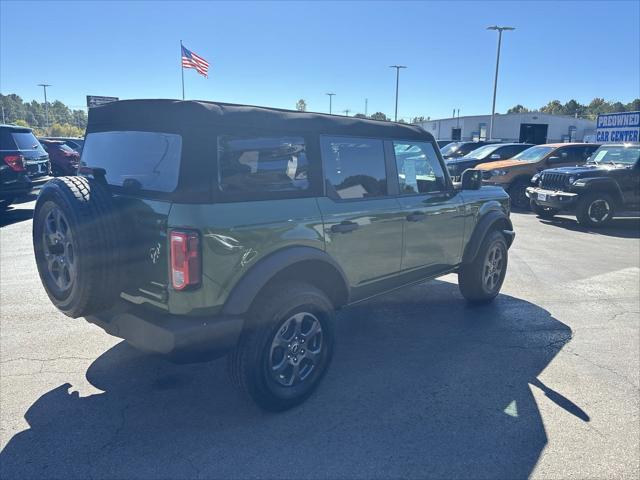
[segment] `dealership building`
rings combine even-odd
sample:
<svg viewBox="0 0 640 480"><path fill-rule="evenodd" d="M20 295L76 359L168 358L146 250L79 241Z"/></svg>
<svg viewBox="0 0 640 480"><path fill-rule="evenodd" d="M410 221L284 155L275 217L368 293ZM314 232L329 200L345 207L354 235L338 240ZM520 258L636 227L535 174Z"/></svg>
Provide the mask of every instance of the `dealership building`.
<svg viewBox="0 0 640 480"><path fill-rule="evenodd" d="M564 142L576 142L594 138L596 129L595 121L568 116L547 114L539 112L528 112L526 113L496 114L494 122L493 139L512 142L521 142L538 144ZM491 115L481 115L479 116L465 116L424 121L417 124L430 133L438 140L446 140L475 141L488 139L491 120Z"/></svg>

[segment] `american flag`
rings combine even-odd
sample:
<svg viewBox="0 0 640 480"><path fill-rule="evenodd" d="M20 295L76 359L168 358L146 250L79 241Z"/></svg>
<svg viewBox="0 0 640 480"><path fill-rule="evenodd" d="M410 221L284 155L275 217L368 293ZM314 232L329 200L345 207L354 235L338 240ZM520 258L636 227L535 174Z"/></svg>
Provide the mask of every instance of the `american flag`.
<svg viewBox="0 0 640 480"><path fill-rule="evenodd" d="M207 78L208 78L208 73L209 63L203 58L192 52L183 46L181 46L182 52L182 68L194 68L199 73Z"/></svg>

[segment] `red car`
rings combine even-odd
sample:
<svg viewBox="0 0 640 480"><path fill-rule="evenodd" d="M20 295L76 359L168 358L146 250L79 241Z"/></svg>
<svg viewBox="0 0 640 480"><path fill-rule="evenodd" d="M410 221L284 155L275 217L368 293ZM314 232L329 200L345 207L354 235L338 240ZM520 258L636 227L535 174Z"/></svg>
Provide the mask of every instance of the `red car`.
<svg viewBox="0 0 640 480"><path fill-rule="evenodd" d="M79 153L67 146L63 141L43 139L41 138L39 141L48 154L50 159L52 174L55 176L61 176L76 175L78 169L80 157Z"/></svg>

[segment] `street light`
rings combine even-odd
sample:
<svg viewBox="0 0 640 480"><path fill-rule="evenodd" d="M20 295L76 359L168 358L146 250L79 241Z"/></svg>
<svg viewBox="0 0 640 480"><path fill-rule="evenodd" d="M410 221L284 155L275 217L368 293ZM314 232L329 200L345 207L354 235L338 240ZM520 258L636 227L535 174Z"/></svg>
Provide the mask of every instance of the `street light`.
<svg viewBox="0 0 640 480"><path fill-rule="evenodd" d="M396 87L395 108L395 117L394 121L397 121L398 100L398 95L399 77L399 73L400 69L404 69L408 68L406 66L398 65L394 65L389 67L390 68L395 68L396 70L397 75L396 80Z"/></svg>
<svg viewBox="0 0 640 480"><path fill-rule="evenodd" d="M37 85L43 87L44 93L45 113L46 123L45 128L48 130L49 126L48 105L46 88L52 85L46 84L42 83L44 84L39 84Z"/></svg>
<svg viewBox="0 0 640 480"><path fill-rule="evenodd" d="M515 27L493 25L488 27L487 26L487 30L497 30L499 33L496 65L494 81L493 97L492 112L490 126L489 139L492 140L493 138L493 133L495 110L496 97L498 74L499 64L501 44L502 32L505 31L515 30Z"/></svg>
<svg viewBox="0 0 640 480"><path fill-rule="evenodd" d="M327 93L325 94L329 96L329 114L332 114L332 96L337 95L334 93Z"/></svg>

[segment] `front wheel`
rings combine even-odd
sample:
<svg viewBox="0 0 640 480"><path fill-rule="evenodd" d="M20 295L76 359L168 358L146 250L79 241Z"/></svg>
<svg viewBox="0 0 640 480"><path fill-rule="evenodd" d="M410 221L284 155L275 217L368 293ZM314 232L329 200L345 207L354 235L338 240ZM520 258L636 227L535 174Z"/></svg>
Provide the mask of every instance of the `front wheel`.
<svg viewBox="0 0 640 480"><path fill-rule="evenodd" d="M612 197L608 194L595 192L588 194L579 200L576 210L577 219L579 223L589 227L601 227L610 222L614 215L615 211L615 203Z"/></svg>
<svg viewBox="0 0 640 480"><path fill-rule="evenodd" d="M228 358L228 370L233 383L263 409L271 411L284 411L305 401L317 387L327 370L333 354L334 343L333 320L333 305L323 292L311 285L287 282L275 285L262 295L252 310L251 319L234 351Z"/></svg>
<svg viewBox="0 0 640 480"><path fill-rule="evenodd" d="M498 231L493 231L486 235L474 260L462 267L458 274L459 286L461 293L468 302L476 304L490 303L498 294L505 278L508 260L508 249L504 235Z"/></svg>
<svg viewBox="0 0 640 480"><path fill-rule="evenodd" d="M540 218L546 219L550 219L557 215L558 210L553 208L548 207L544 207L538 204L532 199L530 201L530 207L533 212Z"/></svg>
<svg viewBox="0 0 640 480"><path fill-rule="evenodd" d="M509 189L509 194L511 199L511 203L515 208L526 210L529 206L529 200L526 194L526 188L530 186L530 182L523 180L516 180Z"/></svg>

